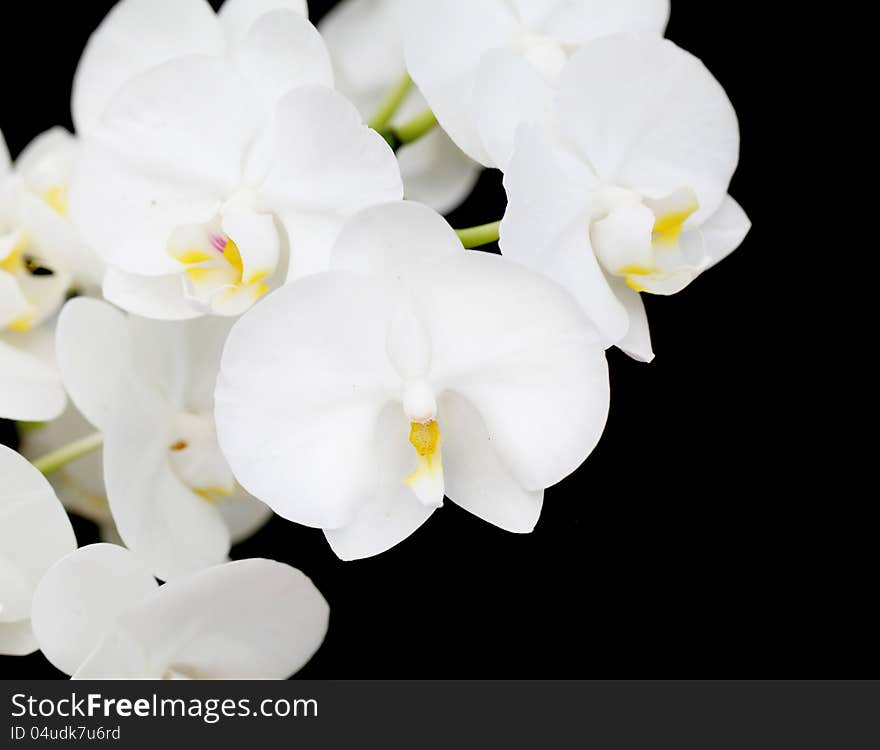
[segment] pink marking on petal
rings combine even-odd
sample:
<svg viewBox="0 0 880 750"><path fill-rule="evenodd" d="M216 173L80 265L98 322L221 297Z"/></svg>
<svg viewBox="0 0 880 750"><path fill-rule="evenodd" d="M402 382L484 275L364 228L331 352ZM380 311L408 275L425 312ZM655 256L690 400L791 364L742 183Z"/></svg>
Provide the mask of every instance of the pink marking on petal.
<svg viewBox="0 0 880 750"><path fill-rule="evenodd" d="M224 253L227 243L226 237L221 235L212 234L210 238L210 243L214 249L221 253Z"/></svg>

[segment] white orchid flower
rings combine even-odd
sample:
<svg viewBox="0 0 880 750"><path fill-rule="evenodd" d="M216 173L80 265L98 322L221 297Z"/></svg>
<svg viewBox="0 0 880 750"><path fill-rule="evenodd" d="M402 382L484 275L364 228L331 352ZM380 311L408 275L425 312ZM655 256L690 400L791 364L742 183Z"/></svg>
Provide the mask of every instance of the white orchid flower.
<svg viewBox="0 0 880 750"><path fill-rule="evenodd" d="M363 116L368 117L377 111L387 94L401 78L406 68L404 54L405 18L413 9L410 0L343 0L322 19L318 27L330 52L334 67L336 88L354 102ZM440 128L436 128L416 141L402 146L397 151L406 198L429 205L441 213L447 213L456 207L472 192L481 168L463 153ZM427 103L417 90L411 90L388 124L397 125L414 117L427 108Z"/></svg>
<svg viewBox="0 0 880 750"><path fill-rule="evenodd" d="M164 581L226 560L232 538L250 534L267 519L271 511L239 489L218 447L213 418L213 390L223 344L231 321L212 317L177 323L162 322L128 316L104 302L77 298L66 305L59 318L57 340L59 367L73 402L89 422L104 433L103 474L109 506L121 539Z"/></svg>
<svg viewBox="0 0 880 750"><path fill-rule="evenodd" d="M737 117L723 89L699 61L670 42L654 38L622 35L595 41L576 55L563 75L557 100L555 138L537 126L524 125L518 134L517 149L504 180L510 201L500 229L502 254L545 273L569 289L597 325L607 346L616 345L635 358L649 362L653 357L648 324L640 292L666 295L675 293L739 246L749 229L749 219L726 191L738 161L739 139Z"/></svg>
<svg viewBox="0 0 880 750"><path fill-rule="evenodd" d="M45 572L59 559L76 549L76 540L69 520L47 480L27 460L7 447L0 445L0 578L0 655L26 655L38 649L32 630L32 600L35 588Z"/></svg>
<svg viewBox="0 0 880 750"><path fill-rule="evenodd" d="M240 483L285 518L324 530L333 550L343 559L361 558L384 551L412 534L443 502L444 494L470 512L510 532L531 532L539 517L545 488L562 480L585 460L603 432L609 400L607 367L597 332L573 299L554 283L498 256L464 250L453 231L437 213L417 203L399 202L366 209L346 225L333 251L332 270L288 285L246 314L235 326L226 345L216 395L216 416L221 447Z"/></svg>
<svg viewBox="0 0 880 750"><path fill-rule="evenodd" d="M406 31L406 59L409 70L444 129L464 152L484 165L505 170L512 153L517 126L522 122L544 121L550 113L556 81L571 55L582 45L601 36L627 31L663 34L669 15L669 0L446 0L440 3L429 0L408 3Z"/></svg>
<svg viewBox="0 0 880 750"><path fill-rule="evenodd" d="M130 312L157 319L187 319L206 314L238 316L275 285L326 267L330 247L345 218L365 206L402 196L402 183L394 154L381 137L364 125L354 106L332 88L332 68L319 34L300 14L282 9L261 15L231 44L222 33L222 23L214 18L218 49L167 61L122 83L103 108L99 123L89 131L70 193L71 215L89 242L110 266L104 281L104 297ZM172 26L181 11L177 3L133 1L118 6L154 15ZM77 79L83 91L103 68L87 54L87 69ZM188 0L181 7L209 12L206 2ZM109 23L95 37L112 40L109 30L121 25ZM110 65L109 53L98 56L102 66ZM187 33L202 33L195 19Z"/></svg>
<svg viewBox="0 0 880 750"><path fill-rule="evenodd" d="M0 417L30 421L41 421L57 417L64 408L66 397L53 362L52 337L47 325L62 304L74 283L94 282L99 274L98 268L67 220L67 187L74 144L71 136L61 129L55 129L38 137L22 152L13 169L4 138L0 132Z"/></svg>
<svg viewBox="0 0 880 750"><path fill-rule="evenodd" d="M264 559L249 559L216 566L160 586L139 559L125 548L103 543L81 548L59 560L42 578L33 599L33 628L41 650L54 666L77 679L284 679L299 670L320 647L327 629L330 607L307 576L290 566Z"/></svg>

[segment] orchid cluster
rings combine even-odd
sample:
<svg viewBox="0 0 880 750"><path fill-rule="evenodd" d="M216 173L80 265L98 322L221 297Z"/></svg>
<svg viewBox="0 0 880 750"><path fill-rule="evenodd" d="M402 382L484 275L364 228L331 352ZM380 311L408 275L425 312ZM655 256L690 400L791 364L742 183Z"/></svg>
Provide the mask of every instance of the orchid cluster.
<svg viewBox="0 0 880 750"><path fill-rule="evenodd" d="M287 678L310 658L326 635L329 607L308 577L284 564L260 559L229 562L230 546L256 532L272 514L321 530L338 558L352 560L380 554L413 534L447 499L510 533L528 533L538 523L545 490L578 469L599 441L609 409L608 347L649 362L653 354L642 294L674 295L740 245L749 228L748 218L727 191L740 150L736 115L722 88L699 60L664 38L668 0L344 0L315 28L307 19L306 0L228 0L216 14L205 0L121 0L91 36L76 73L71 104L76 135L58 128L38 137L13 163L0 139L0 418L19 421L22 455L0 448L0 654L40 651L61 670L78 678ZM466 199L483 167L502 170L509 203L503 219L455 231L442 216ZM78 549L67 512L96 521L106 542ZM498 240L501 255L473 250Z"/></svg>

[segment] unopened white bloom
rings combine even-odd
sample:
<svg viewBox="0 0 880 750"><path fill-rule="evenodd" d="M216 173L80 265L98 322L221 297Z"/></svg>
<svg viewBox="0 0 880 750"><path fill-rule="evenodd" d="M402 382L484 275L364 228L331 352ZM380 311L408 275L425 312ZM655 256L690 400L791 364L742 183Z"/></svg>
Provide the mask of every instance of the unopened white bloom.
<svg viewBox="0 0 880 750"><path fill-rule="evenodd" d="M545 120L552 108L552 98L557 79L572 54L582 45L601 36L627 31L663 34L669 14L669 0L445 0L441 3L429 0L408 3L406 51L407 67L445 130L462 150L483 165L506 169L512 150L518 123Z"/></svg>
<svg viewBox="0 0 880 750"><path fill-rule="evenodd" d="M620 35L592 42L574 57L561 78L555 114L555 134L527 124L519 130L516 152L504 179L510 203L500 229L503 254L547 274L569 289L598 326L607 346L615 344L635 358L648 361L653 357L641 292L666 295L675 293L739 246L750 226L747 216L726 191L738 161L739 135L736 113L720 85L698 60L670 42L654 38Z"/></svg>
<svg viewBox="0 0 880 750"><path fill-rule="evenodd" d="M163 581L224 561L233 536L253 531L267 519L270 510L239 489L218 447L213 418L213 389L222 348L231 322L212 317L177 323L162 322L127 316L104 302L77 298L66 305L59 318L57 340L59 366L72 400L88 421L104 433L103 472L109 506L121 538ZM221 505L231 506L224 514Z"/></svg>
<svg viewBox="0 0 880 750"><path fill-rule="evenodd" d="M330 11L318 25L333 59L336 87L354 102L364 117L371 116L405 72L404 41L406 18L414 10L410 0L344 0ZM442 129L437 128L410 144L403 145L397 152L406 198L427 204L443 214L456 208L472 190L479 175L480 167L457 147ZM424 111L428 106L422 95L415 88L408 95L391 121L392 125L400 124Z"/></svg>
<svg viewBox="0 0 880 750"><path fill-rule="evenodd" d="M298 13L277 8L230 33L202 0L158 4L125 0L97 33L91 45L102 54L87 51L77 90L84 93L96 85L102 93L88 110L102 111L97 125L90 124L71 192L71 216L110 268L103 287L106 298L133 313L157 319L185 319L207 314L237 316L273 287L326 266L329 249L345 218L368 204L400 197L402 188L397 161L382 137L365 126L353 105L332 88L332 67L318 32ZM139 44L138 18L150 29L143 44L160 44L165 26L177 25L183 12L192 13L184 30L207 44L198 56L181 41L180 55L121 83L110 96L99 74L129 52L117 37Z"/></svg>
<svg viewBox="0 0 880 750"><path fill-rule="evenodd" d="M70 173L77 145L69 133L58 127L39 136L22 152L13 169L2 133L0 137L0 417L32 421L48 420L58 416L64 408L65 396L53 364L51 331L48 325L73 286L91 286L100 280L100 266L82 244L68 220L67 201Z"/></svg>
<svg viewBox="0 0 880 750"><path fill-rule="evenodd" d="M327 630L329 607L312 582L297 569L266 559L249 559L213 567L161 586L131 551L114 545L98 544L81 548L58 561L43 577L33 597L33 627L40 648L54 666L78 679L284 679L299 670L321 645Z"/></svg>
<svg viewBox="0 0 880 750"><path fill-rule="evenodd" d="M35 651L38 647L33 635L31 622L33 593L42 576L56 561L76 548L76 540L68 518L45 477L21 456L5 446L0 445L0 556L0 655L24 655Z"/></svg>
<svg viewBox="0 0 880 750"><path fill-rule="evenodd" d="M602 432L609 406L607 367L597 332L575 302L560 286L496 255L464 251L455 234L437 213L419 204L400 202L366 209L348 223L334 248L331 271L295 282L272 295L237 322L226 345L215 397L220 444L241 484L285 518L324 530L333 549L344 560L374 555L408 537L442 504L444 495L474 514L512 532L531 532L539 517L545 488L558 482L585 461Z"/></svg>

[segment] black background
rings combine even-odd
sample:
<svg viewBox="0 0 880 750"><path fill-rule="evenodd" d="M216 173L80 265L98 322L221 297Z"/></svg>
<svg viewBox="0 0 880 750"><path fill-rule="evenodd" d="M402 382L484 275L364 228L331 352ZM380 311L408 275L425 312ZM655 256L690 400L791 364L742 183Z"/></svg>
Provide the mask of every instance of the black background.
<svg viewBox="0 0 880 750"><path fill-rule="evenodd" d="M513 536L476 519L449 502L409 539L379 557L347 564L336 559L320 533L276 519L232 555L273 557L302 568L331 602L331 627L322 649L299 676L319 678L750 677L862 677L876 668L874 554L859 507L865 499L822 481L823 460L808 448L830 448L834 440L819 425L829 394L811 379L830 342L820 331L810 348L800 342L809 309L826 301L801 292L792 272L808 251L798 231L810 220L810 201L796 207L792 195L812 187L795 183L791 169L802 133L788 115L802 105L794 91L801 70L792 43L798 32L789 17L783 30L764 2L674 2L668 37L701 58L725 87L739 114L742 133L742 163L730 189L754 221L752 233L735 254L674 297L646 299L657 360L645 366L611 350L612 407L607 429L598 448L575 474L547 492L543 515L533 535ZM60 2L4 4L5 25L0 53L0 123L14 157L39 132L59 123L69 126L69 91L75 65L88 35L112 5L111 1ZM449 218L454 227L495 220L503 214L504 196L499 173L486 171L468 204ZM0 659L0 676L61 676L39 656ZM77 522L80 545L97 540L94 526ZM332 3L311 0L311 19L316 23Z"/></svg>

